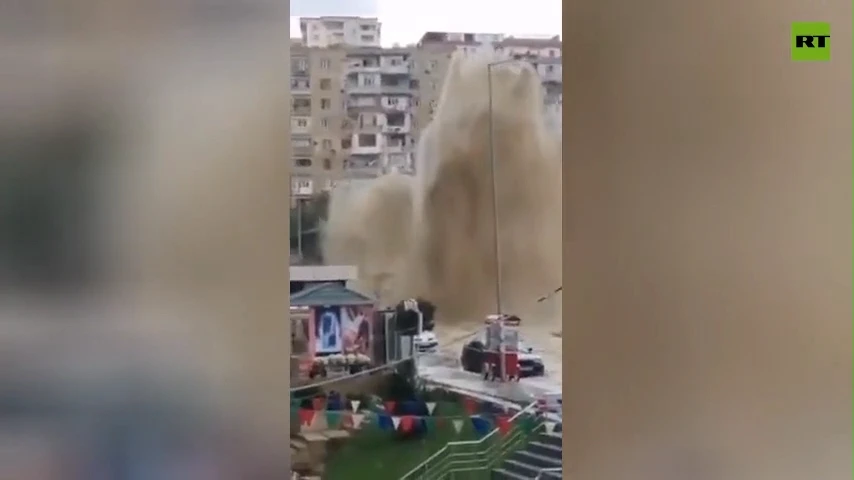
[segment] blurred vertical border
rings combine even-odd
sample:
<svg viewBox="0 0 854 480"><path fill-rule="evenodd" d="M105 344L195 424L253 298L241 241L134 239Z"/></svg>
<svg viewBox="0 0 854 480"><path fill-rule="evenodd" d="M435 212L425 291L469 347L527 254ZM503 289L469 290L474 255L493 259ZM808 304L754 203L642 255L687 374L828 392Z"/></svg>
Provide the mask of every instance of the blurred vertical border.
<svg viewBox="0 0 854 480"><path fill-rule="evenodd" d="M289 423L288 218L290 148L289 73L289 4L271 0L86 0L70 3L58 0L0 1L0 477L4 480L197 480L289 478Z"/></svg>

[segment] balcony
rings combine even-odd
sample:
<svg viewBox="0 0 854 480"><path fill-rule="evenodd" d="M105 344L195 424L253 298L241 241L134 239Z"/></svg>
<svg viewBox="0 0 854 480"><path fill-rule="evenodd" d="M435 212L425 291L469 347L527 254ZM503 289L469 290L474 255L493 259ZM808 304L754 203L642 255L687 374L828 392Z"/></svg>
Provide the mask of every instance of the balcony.
<svg viewBox="0 0 854 480"><path fill-rule="evenodd" d="M292 138L291 142L292 152L295 157L309 157L313 154L314 150L313 142L310 137L301 136Z"/></svg>
<svg viewBox="0 0 854 480"><path fill-rule="evenodd" d="M412 73L412 65L408 61L403 63L395 64L387 63L383 63L378 70L383 74L396 75L408 75Z"/></svg>
<svg viewBox="0 0 854 480"><path fill-rule="evenodd" d="M382 70L380 64L376 63L370 63L354 62L349 64L347 69L349 72L368 73L378 73Z"/></svg>
<svg viewBox="0 0 854 480"><path fill-rule="evenodd" d="M406 83L388 84L381 84L377 92L382 94L389 95L413 95L413 89L407 81Z"/></svg>
<svg viewBox="0 0 854 480"><path fill-rule="evenodd" d="M374 178L384 173L383 165L379 156L373 156L361 157L354 155L345 160L344 167L345 175L349 178Z"/></svg>
<svg viewBox="0 0 854 480"><path fill-rule="evenodd" d="M292 95L310 95L311 91L310 84L307 82L299 81L291 82L291 86L290 90Z"/></svg>
<svg viewBox="0 0 854 480"><path fill-rule="evenodd" d="M349 82L346 83L344 88L346 92L351 94L358 95L379 95L381 92L380 86L375 84L370 85L358 84Z"/></svg>
<svg viewBox="0 0 854 480"><path fill-rule="evenodd" d="M405 134L410 132L411 126L409 122L405 122L404 124L396 125L392 125L384 124L381 128L381 132L385 134Z"/></svg>
<svg viewBox="0 0 854 480"><path fill-rule="evenodd" d="M382 149L381 145L364 146L353 144L350 151L354 155L376 155L381 153Z"/></svg>
<svg viewBox="0 0 854 480"><path fill-rule="evenodd" d="M346 105L347 109L351 111L360 112L368 112L373 111L377 112L381 110L381 108L378 103L376 97L363 97L354 99L352 98L347 100ZM369 100L371 101L366 101L365 99Z"/></svg>
<svg viewBox="0 0 854 480"><path fill-rule="evenodd" d="M407 149L403 143L399 143L397 144L389 144L385 145L383 149L383 153L389 154L398 154L402 153Z"/></svg>

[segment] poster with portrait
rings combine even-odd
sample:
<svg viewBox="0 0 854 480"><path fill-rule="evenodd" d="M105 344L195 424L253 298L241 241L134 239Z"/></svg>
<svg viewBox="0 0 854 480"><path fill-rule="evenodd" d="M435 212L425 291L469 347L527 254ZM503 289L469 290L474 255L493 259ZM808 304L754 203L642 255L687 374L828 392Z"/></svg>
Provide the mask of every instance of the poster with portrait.
<svg viewBox="0 0 854 480"><path fill-rule="evenodd" d="M321 354L340 353L342 350L342 331L341 308L337 306L320 306L315 308L315 354Z"/></svg>
<svg viewBox="0 0 854 480"><path fill-rule="evenodd" d="M373 334L372 309L370 306L348 306L342 308L342 320L344 344L344 351L348 353L357 353L366 355L371 357L373 352L372 347Z"/></svg>

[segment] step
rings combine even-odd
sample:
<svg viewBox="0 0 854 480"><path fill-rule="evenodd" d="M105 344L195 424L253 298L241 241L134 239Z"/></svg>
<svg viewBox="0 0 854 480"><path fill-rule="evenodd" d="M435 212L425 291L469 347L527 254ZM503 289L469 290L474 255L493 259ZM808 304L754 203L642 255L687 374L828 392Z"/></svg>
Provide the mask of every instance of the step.
<svg viewBox="0 0 854 480"><path fill-rule="evenodd" d="M552 445L534 440L529 442L525 449L533 453L547 457L557 459L562 459L562 448L558 445Z"/></svg>
<svg viewBox="0 0 854 480"><path fill-rule="evenodd" d="M562 479L562 471L542 471L541 474L540 480L551 480Z"/></svg>
<svg viewBox="0 0 854 480"><path fill-rule="evenodd" d="M546 468L562 467L562 460L537 454L526 450L522 450L514 453L510 458L520 463L526 464L539 469Z"/></svg>
<svg viewBox="0 0 854 480"><path fill-rule="evenodd" d="M530 480L535 477L521 476L517 474L507 470L503 468L496 468L491 471L490 476L491 480Z"/></svg>
<svg viewBox="0 0 854 480"><path fill-rule="evenodd" d="M561 434L555 433L549 433L541 432L535 439L540 442L551 445L555 445L562 448L562 438Z"/></svg>
<svg viewBox="0 0 854 480"><path fill-rule="evenodd" d="M512 458L503 461L501 465L502 468L524 478L531 479L535 478L539 472L541 468L537 466Z"/></svg>

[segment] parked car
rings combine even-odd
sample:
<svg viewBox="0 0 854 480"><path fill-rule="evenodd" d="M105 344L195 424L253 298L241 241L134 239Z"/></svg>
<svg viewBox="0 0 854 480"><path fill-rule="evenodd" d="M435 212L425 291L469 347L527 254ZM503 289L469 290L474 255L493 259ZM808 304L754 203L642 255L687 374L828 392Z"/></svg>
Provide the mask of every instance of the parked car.
<svg viewBox="0 0 854 480"><path fill-rule="evenodd" d="M419 353L435 353L438 349L438 341L434 331L426 330L414 336L414 345Z"/></svg>
<svg viewBox="0 0 854 480"><path fill-rule="evenodd" d="M475 339L463 346L461 357L462 368L466 371L477 373L484 373L485 353L485 345L483 339ZM544 363L541 356L534 352L533 348L526 345L520 339L518 356L519 372L522 377L541 376L545 375Z"/></svg>

